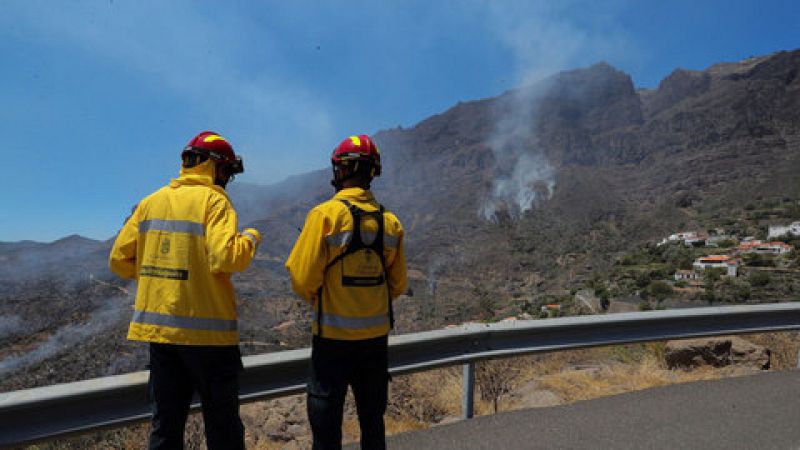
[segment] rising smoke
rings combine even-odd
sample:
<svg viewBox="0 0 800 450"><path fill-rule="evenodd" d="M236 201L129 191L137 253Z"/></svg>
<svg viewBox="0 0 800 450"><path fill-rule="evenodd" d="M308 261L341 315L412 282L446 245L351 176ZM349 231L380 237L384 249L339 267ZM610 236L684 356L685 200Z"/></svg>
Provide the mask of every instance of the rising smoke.
<svg viewBox="0 0 800 450"><path fill-rule="evenodd" d="M68 324L60 328L34 350L25 353L9 355L0 361L0 376L45 360L71 348L84 341L116 327L120 322L129 319L131 311L129 298L122 298L112 298L97 303L97 307L92 311L88 320L81 323Z"/></svg>
<svg viewBox="0 0 800 450"><path fill-rule="evenodd" d="M546 91L546 83L539 83L536 89L526 89L517 91L509 101L510 108L501 113L495 127L495 132L488 143L494 154L497 165L497 170L489 196L484 202L480 210L480 215L487 220L496 222L507 218L515 220L535 206L537 202L549 198L555 187L555 172L541 148L535 134L535 113L540 93Z"/></svg>
<svg viewBox="0 0 800 450"><path fill-rule="evenodd" d="M22 325L23 323L20 317L15 315L8 315L0 317L0 340L5 339L5 338L18 333L24 330Z"/></svg>
<svg viewBox="0 0 800 450"><path fill-rule="evenodd" d="M563 2L536 1L507 3L484 2L488 11L487 18L501 43L513 54L515 80L522 88L510 93L505 107L497 111L494 132L487 144L493 151L497 166L491 190L478 211L480 217L494 222L506 219L516 219L550 196L556 187L556 171L536 135L538 101L549 91L548 77L571 66L592 64L601 59L626 59L625 55L636 53L625 33L610 26L608 20L619 6L614 2L601 4L570 0ZM574 12L583 11L580 18Z"/></svg>

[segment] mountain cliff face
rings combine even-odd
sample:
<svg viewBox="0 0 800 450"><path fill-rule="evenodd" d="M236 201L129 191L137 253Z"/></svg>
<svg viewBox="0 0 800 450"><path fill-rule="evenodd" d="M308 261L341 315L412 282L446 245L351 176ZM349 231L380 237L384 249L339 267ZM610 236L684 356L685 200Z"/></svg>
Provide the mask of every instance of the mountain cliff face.
<svg viewBox="0 0 800 450"><path fill-rule="evenodd" d="M610 267L620 252L686 227L708 226L715 218L735 217L749 202L772 197L800 199L800 50L715 65L703 71L675 70L654 90L636 90L629 76L605 63L567 72L493 98L463 102L408 129L388 129L375 134L384 158L384 173L372 186L383 204L398 214L406 229L414 296L398 301L398 332L408 332L470 318L499 316L516 305L567 291ZM0 244L0 306L6 319L0 321L0 367L11 356L36 348L72 323L90 323L102 301L126 303L125 286L104 269L109 244L69 238L65 242ZM231 192L243 225L250 224L264 232L265 241L251 270L237 276L244 341L247 354L305 343L307 311L292 295L282 265L309 208L332 195L328 168L270 186L232 185ZM122 339L129 310L118 309L100 314L111 327L124 362L101 357L85 375L110 373L140 366L143 355ZM50 368L67 360L80 367L78 352L64 350L26 363L40 384L52 381ZM113 354L100 339L77 342L83 354ZM15 274L22 261L46 262L24 266L36 277L23 283ZM46 320L34 318L53 305L58 313ZM78 282L58 288L72 274ZM7 381L0 389L20 386Z"/></svg>
<svg viewBox="0 0 800 450"><path fill-rule="evenodd" d="M385 158L385 175L373 184L380 199L399 214L408 229L411 261L424 267L439 255L464 254L467 259L483 260L488 247L512 251L526 235L539 241L523 243L522 248L547 247L583 251L586 236L600 224L630 233L609 248L621 249L634 242L652 238L681 225L689 225L694 209L725 203L734 208L748 196L797 196L798 132L800 125L800 83L796 74L800 66L800 52L794 51L714 66L703 72L676 70L653 91L636 91L629 76L604 63L565 73L492 99L462 103L409 129L386 130L375 134ZM542 189L534 208L507 222L502 214L487 221L479 216L482 204L491 193L493 183L529 153L552 167L553 189ZM325 199L327 172L306 176L308 199ZM269 220L279 223L287 218L300 222L302 213L286 214L290 205L265 211L268 220L257 223L269 235ZM526 259L545 259L549 265L556 254L531 252ZM278 231L277 241L291 241ZM287 247L271 249L277 255ZM591 255L602 260L610 255Z"/></svg>

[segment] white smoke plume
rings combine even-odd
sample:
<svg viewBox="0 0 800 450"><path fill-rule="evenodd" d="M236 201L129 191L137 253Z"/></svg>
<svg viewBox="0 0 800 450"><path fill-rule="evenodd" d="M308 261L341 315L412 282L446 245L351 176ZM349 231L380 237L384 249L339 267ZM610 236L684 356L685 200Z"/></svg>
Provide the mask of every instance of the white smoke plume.
<svg viewBox="0 0 800 450"><path fill-rule="evenodd" d="M58 354L93 336L100 334L112 328L129 317L131 312L130 299L126 298L112 298L100 303L98 307L91 314L90 319L83 323L69 324L60 328L43 343L33 350L28 352L9 355L0 361L0 376L45 360Z"/></svg>
<svg viewBox="0 0 800 450"><path fill-rule="evenodd" d="M515 64L514 69L516 82L521 88L510 93L504 108L498 110L498 117L494 133L487 143L494 153L497 164L497 172L490 193L479 210L479 216L491 221L519 218L524 213L536 207L538 201L548 199L555 189L555 170L536 136L537 104L550 87L546 77L578 65L589 65L605 59L626 59L620 55L636 54L624 32L610 27L608 19L620 5L613 3L600 6L586 2L568 0L564 2L549 2L543 1L502 3L486 1L487 17L492 23L498 38L514 56ZM582 21L573 13L577 10L585 11Z"/></svg>
<svg viewBox="0 0 800 450"><path fill-rule="evenodd" d="M20 332L24 330L23 322L19 316L13 315L9 315L0 317L0 340Z"/></svg>
<svg viewBox="0 0 800 450"><path fill-rule="evenodd" d="M555 187L554 170L544 157L536 153L521 153L516 158L511 174L499 176L494 180L490 196L482 206L480 213L486 220L495 221L501 220L503 216L516 220L520 215L533 208L537 199L547 199Z"/></svg>
<svg viewBox="0 0 800 450"><path fill-rule="evenodd" d="M480 213L486 220L499 221L506 219L517 219L536 205L536 201L547 199L555 187L554 170L545 156L535 136L536 112L539 99L547 90L548 84L540 81L533 87L524 88L514 92L509 98L504 99L506 103L497 108L498 116L494 132L487 143L494 153L496 162L496 173L490 194L481 208Z"/></svg>

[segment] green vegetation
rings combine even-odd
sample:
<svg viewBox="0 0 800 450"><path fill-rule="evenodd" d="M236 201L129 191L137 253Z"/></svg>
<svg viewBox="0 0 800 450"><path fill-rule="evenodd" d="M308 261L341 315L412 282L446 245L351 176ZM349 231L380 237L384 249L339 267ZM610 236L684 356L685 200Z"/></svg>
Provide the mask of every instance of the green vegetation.
<svg viewBox="0 0 800 450"><path fill-rule="evenodd" d="M776 263L775 261L775 257L771 255L755 254L747 254L742 257L744 261L747 266L756 267L775 267Z"/></svg>
<svg viewBox="0 0 800 450"><path fill-rule="evenodd" d="M673 294L673 289L671 285L663 281L659 280L655 280L650 283L645 291L643 291L643 298L649 298L651 297L660 303L668 297Z"/></svg>
<svg viewBox="0 0 800 450"><path fill-rule="evenodd" d="M762 272L758 271L760 272L755 272L751 273L748 277L749 284L756 287L763 287L769 284L771 280L770 274L766 272Z"/></svg>
<svg viewBox="0 0 800 450"><path fill-rule="evenodd" d="M696 220L705 224L703 230L711 236L731 236L706 247L689 247L680 242L667 243L662 245L646 244L616 257L616 262L604 284L593 278L586 286L595 289L596 295L608 295L611 302L616 298L640 298L639 309L646 310L661 307L666 300L703 301L710 304L725 303L784 301L795 299L800 291L800 252L795 251L782 255L748 253L740 255L739 277L728 277L726 271L720 268L706 269L697 282L690 280L675 281L673 275L680 270L693 270L693 264L698 258L713 254L735 255L738 238L749 236L766 239L768 225L778 222L787 223L800 219L800 202L789 198L763 198L755 197L738 210L718 207L698 212ZM800 248L800 238L790 235L772 239Z"/></svg>

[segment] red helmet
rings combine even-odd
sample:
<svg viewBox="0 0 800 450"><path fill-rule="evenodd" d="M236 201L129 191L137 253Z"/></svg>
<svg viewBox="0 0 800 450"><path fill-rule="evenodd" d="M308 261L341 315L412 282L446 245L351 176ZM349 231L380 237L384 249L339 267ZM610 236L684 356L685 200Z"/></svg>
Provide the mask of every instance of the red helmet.
<svg viewBox="0 0 800 450"><path fill-rule="evenodd" d="M217 133L210 131L203 131L189 141L183 151L184 153L194 151L208 156L217 162L223 161L232 162L236 160L236 156L233 148L227 140Z"/></svg>
<svg viewBox="0 0 800 450"><path fill-rule="evenodd" d="M182 153L182 158L185 158L187 154L191 153L198 154L211 159L216 163L219 171L226 180L244 171L242 159L234 153L233 148L227 140L217 133L210 131L203 131L189 141Z"/></svg>
<svg viewBox="0 0 800 450"><path fill-rule="evenodd" d="M381 172L381 163L380 152L377 146L368 135L363 134L357 136L353 135L343 140L334 150L331 157L331 162L334 167L355 167L358 162L366 162L370 164L373 170L371 175L379 176Z"/></svg>

